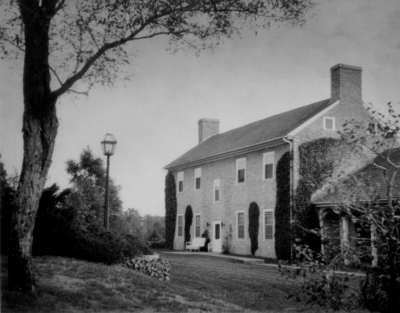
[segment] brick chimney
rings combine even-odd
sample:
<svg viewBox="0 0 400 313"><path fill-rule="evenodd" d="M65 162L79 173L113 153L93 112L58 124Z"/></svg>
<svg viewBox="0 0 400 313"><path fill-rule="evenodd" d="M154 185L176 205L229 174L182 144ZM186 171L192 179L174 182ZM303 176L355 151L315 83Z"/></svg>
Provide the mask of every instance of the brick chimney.
<svg viewBox="0 0 400 313"><path fill-rule="evenodd" d="M355 102L362 103L362 67L353 66L342 64L337 64L331 68L331 102L335 102L338 100L342 100L348 102L354 103Z"/></svg>
<svg viewBox="0 0 400 313"><path fill-rule="evenodd" d="M199 144L211 137L215 135L219 134L219 123L220 123L218 119L213 119L203 118L198 121Z"/></svg>

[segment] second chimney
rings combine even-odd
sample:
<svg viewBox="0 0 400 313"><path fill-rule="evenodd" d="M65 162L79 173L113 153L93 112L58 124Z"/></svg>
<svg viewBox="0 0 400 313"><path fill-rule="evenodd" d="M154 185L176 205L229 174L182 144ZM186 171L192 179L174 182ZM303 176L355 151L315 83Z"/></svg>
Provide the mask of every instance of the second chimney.
<svg viewBox="0 0 400 313"><path fill-rule="evenodd" d="M362 79L362 67L353 66L342 64L337 64L331 68L331 102L334 102L338 100L342 100L353 103L355 102L362 103L362 85L361 87Z"/></svg>
<svg viewBox="0 0 400 313"><path fill-rule="evenodd" d="M199 144L211 137L215 135L219 134L219 125L220 123L218 119L214 119L204 118L198 121Z"/></svg>

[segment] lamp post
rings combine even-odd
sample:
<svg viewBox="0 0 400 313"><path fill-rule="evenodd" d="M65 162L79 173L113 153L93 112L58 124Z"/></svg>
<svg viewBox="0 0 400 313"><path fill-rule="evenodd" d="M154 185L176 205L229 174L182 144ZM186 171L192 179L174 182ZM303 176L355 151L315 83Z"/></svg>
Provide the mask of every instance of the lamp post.
<svg viewBox="0 0 400 313"><path fill-rule="evenodd" d="M109 168L110 160L109 162L110 157L114 154L117 142L112 134L108 133L107 132L104 139L101 143L103 152L103 154L107 156L107 160L106 181L105 206L104 209L104 226L107 230L109 227Z"/></svg>

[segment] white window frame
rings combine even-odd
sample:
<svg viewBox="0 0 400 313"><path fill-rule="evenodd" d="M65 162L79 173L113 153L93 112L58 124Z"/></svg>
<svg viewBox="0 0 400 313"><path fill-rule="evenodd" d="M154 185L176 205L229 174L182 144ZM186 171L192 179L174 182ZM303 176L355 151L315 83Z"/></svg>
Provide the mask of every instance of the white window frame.
<svg viewBox="0 0 400 313"><path fill-rule="evenodd" d="M242 184L246 183L246 172L247 162L246 157L242 157L244 158L240 158L236 159L236 184ZM244 160L244 180L245 181L241 182L238 181L239 177L239 169L243 169L241 168L239 168L239 163Z"/></svg>
<svg viewBox="0 0 400 313"><path fill-rule="evenodd" d="M184 172L182 171L180 172L178 172L178 184L177 188L179 193L182 192L183 192L184 186ZM182 189L181 192L179 186L181 181L182 181Z"/></svg>
<svg viewBox="0 0 400 313"><path fill-rule="evenodd" d="M246 238L246 212L243 210L239 210L241 211L236 211L236 239L239 240L245 240ZM238 219L239 214L243 214L244 218L244 223L243 227L244 229L244 233L243 238L239 238L239 217Z"/></svg>
<svg viewBox="0 0 400 313"><path fill-rule="evenodd" d="M324 116L323 119L323 129L326 130L331 131L335 131L336 129L336 121L335 117L328 117ZM332 120L332 124L333 128L331 129L327 128L326 125L326 121L328 120Z"/></svg>
<svg viewBox="0 0 400 313"><path fill-rule="evenodd" d="M220 202L221 196L221 190L220 183L220 179L215 179L213 182L213 202L216 203ZM216 193L215 193L217 189L218 186L218 200L216 200Z"/></svg>
<svg viewBox="0 0 400 313"><path fill-rule="evenodd" d="M200 238L201 236L201 219L202 221L201 217L201 213L195 213L194 216L194 225L195 223L194 232L194 237L196 238ZM197 226L199 226L199 234L197 237ZM197 216L199 216L199 225L197 225Z"/></svg>
<svg viewBox="0 0 400 313"><path fill-rule="evenodd" d="M274 210L272 209L266 209L264 210L263 211L263 241L267 241L274 240L275 236L275 217ZM266 213L272 213L272 238L266 238L266 218L265 220Z"/></svg>
<svg viewBox="0 0 400 313"><path fill-rule="evenodd" d="M201 190L201 178L202 174L201 172L201 168L199 167L200 168L195 168L194 175L194 189L197 190ZM197 178L200 178L200 188L197 189L197 185L196 182Z"/></svg>
<svg viewBox="0 0 400 313"><path fill-rule="evenodd" d="M184 224L183 214L178 214L177 217L177 237L183 237L184 233L184 226L183 222ZM179 225L179 221L180 217L182 222L181 225L181 226ZM180 227L182 228L181 231L181 235L179 235L179 229Z"/></svg>
<svg viewBox="0 0 400 313"><path fill-rule="evenodd" d="M270 180L275 178L274 171L275 173L275 158L274 151L270 151L272 152L267 152L263 154L263 180ZM270 178L266 178L266 165L268 164L272 164L272 177ZM272 159L272 162L266 163L268 162L266 162L268 158Z"/></svg>

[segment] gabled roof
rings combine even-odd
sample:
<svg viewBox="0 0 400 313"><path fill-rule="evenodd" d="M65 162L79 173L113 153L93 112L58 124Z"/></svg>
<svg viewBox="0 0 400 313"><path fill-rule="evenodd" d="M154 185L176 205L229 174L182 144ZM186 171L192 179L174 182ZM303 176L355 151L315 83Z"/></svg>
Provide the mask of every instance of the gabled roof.
<svg viewBox="0 0 400 313"><path fill-rule="evenodd" d="M389 153L387 150L386 152L379 155L369 164L355 173L335 182L332 182L315 193L312 197L312 202L318 206L329 206L338 203L344 203L348 201L372 201L376 197L381 200L387 200L387 185L384 179L383 172L372 163L374 163L387 169L390 178L396 169L388 162L386 158ZM400 171L398 171L393 182L392 194L393 198L400 198ZM389 157L390 161L397 165L400 165L400 148L397 148L390 151Z"/></svg>
<svg viewBox="0 0 400 313"><path fill-rule="evenodd" d="M320 112L329 107L331 103L330 99L321 101L279 114L246 125L214 136L201 143L190 150L166 166L165 169L176 169L187 166L196 162L207 161L210 157L223 156L232 151L236 151L262 143L282 138Z"/></svg>

